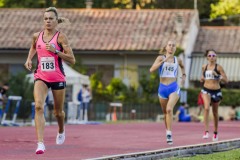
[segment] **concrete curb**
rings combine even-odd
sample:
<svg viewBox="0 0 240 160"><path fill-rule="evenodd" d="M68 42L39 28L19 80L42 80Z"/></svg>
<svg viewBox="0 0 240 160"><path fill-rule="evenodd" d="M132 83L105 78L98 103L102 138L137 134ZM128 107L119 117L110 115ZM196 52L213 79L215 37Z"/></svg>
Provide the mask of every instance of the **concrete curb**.
<svg viewBox="0 0 240 160"><path fill-rule="evenodd" d="M128 160L147 160L149 159L154 160L168 158L172 157L176 157L193 156L197 154L210 154L215 152L219 152L233 149L238 148L240 148L240 138L238 139L234 139L222 141L208 143L191 145L168 148L157 150L150 151L140 152L125 154L114 155L110 156L102 157L91 159L92 160L117 160L121 159Z"/></svg>

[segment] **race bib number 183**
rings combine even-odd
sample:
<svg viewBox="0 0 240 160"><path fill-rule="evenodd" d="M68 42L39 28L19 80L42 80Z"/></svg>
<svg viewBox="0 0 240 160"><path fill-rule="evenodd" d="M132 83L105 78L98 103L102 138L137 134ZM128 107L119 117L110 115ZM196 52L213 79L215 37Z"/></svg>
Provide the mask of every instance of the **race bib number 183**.
<svg viewBox="0 0 240 160"><path fill-rule="evenodd" d="M43 71L47 71L47 72L51 71L55 71L55 61L54 57L42 57L41 60L41 70Z"/></svg>

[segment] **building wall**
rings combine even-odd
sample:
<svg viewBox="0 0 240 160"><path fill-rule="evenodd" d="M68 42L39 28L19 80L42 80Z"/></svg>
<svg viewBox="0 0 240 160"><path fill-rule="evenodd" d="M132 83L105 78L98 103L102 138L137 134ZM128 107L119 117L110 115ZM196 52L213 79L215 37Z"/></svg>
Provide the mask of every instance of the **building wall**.
<svg viewBox="0 0 240 160"><path fill-rule="evenodd" d="M24 64L26 61L28 54L28 52L26 51L22 52L24 51L17 51L17 50L13 52L7 51L7 50L2 53L0 53L1 54L0 63L1 64L19 64L24 65ZM35 62L35 59L34 60Z"/></svg>
<svg viewBox="0 0 240 160"><path fill-rule="evenodd" d="M140 54L133 55L129 55L125 54L125 56L117 54L115 55L82 55L81 57L82 61L82 65L88 66L91 71L88 71L88 73L92 74L95 69L95 71L99 71L101 70L104 75L105 79L106 84L110 82L111 78L116 77L122 79L124 83L128 84L135 87L138 87L139 74L139 66L145 66L149 69L155 59L158 55L156 54L150 54L148 55L147 53L142 55L138 55ZM112 77L109 77L112 75L107 72L112 65L113 70L113 74ZM105 68L104 70L104 66L109 66L109 68Z"/></svg>
<svg viewBox="0 0 240 160"><path fill-rule="evenodd" d="M187 74L187 76L185 84L185 88L187 88L191 85L189 81L190 75L189 76L191 64L191 58L190 58L193 51L194 47L198 34L199 28L200 28L199 23L198 13L197 11L194 17L191 21L191 22L187 35L185 36L184 45L183 43L184 49L184 57L185 71Z"/></svg>

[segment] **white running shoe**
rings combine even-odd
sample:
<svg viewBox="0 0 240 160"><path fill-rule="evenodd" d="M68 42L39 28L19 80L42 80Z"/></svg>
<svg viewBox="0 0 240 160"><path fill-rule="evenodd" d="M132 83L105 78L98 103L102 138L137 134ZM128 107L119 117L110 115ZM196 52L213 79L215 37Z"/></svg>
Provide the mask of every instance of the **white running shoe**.
<svg viewBox="0 0 240 160"><path fill-rule="evenodd" d="M58 133L56 139L56 144L59 145L63 144L65 140L65 129L63 133Z"/></svg>
<svg viewBox="0 0 240 160"><path fill-rule="evenodd" d="M218 141L218 135L214 133L213 136L212 141Z"/></svg>
<svg viewBox="0 0 240 160"><path fill-rule="evenodd" d="M38 145L36 150L36 154L43 154L45 151L45 147L43 143L44 142L38 142L37 145Z"/></svg>
<svg viewBox="0 0 240 160"><path fill-rule="evenodd" d="M172 135L171 134L167 134L166 136L167 140L167 142L170 146L171 145L173 144Z"/></svg>
<svg viewBox="0 0 240 160"><path fill-rule="evenodd" d="M206 130L202 138L204 139L208 139L209 138L209 134Z"/></svg>

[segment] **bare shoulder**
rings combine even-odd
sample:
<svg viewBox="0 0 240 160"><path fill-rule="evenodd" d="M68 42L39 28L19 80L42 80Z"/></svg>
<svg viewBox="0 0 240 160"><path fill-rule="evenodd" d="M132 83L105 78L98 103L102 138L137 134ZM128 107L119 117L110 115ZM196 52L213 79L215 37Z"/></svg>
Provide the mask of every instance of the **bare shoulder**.
<svg viewBox="0 0 240 160"><path fill-rule="evenodd" d="M178 57L176 57L178 62L181 63L182 63L182 59Z"/></svg>
<svg viewBox="0 0 240 160"><path fill-rule="evenodd" d="M35 32L32 37L32 46L36 46L35 45L39 36L40 32Z"/></svg>
<svg viewBox="0 0 240 160"><path fill-rule="evenodd" d="M207 65L208 64L203 64L202 67L202 69L205 69Z"/></svg>
<svg viewBox="0 0 240 160"><path fill-rule="evenodd" d="M62 39L67 39L67 35L65 33L61 32L59 34L59 39L64 40Z"/></svg>
<svg viewBox="0 0 240 160"><path fill-rule="evenodd" d="M161 61L162 59L163 61L164 57L163 55L159 55L156 59Z"/></svg>
<svg viewBox="0 0 240 160"><path fill-rule="evenodd" d="M223 67L219 64L217 64L217 70L223 70Z"/></svg>
<svg viewBox="0 0 240 160"><path fill-rule="evenodd" d="M40 33L41 32L36 32L33 34L33 38L36 38L34 39L38 38L38 37Z"/></svg>
<svg viewBox="0 0 240 160"><path fill-rule="evenodd" d="M218 64L217 63L217 68L223 69L221 68L223 68L222 65Z"/></svg>
<svg viewBox="0 0 240 160"><path fill-rule="evenodd" d="M40 32L35 32L32 37L33 41L36 42L36 41L39 36Z"/></svg>
<svg viewBox="0 0 240 160"><path fill-rule="evenodd" d="M62 44L63 45L67 45L68 43L68 39L66 34L62 32L60 32L59 35L58 39L58 43Z"/></svg>

